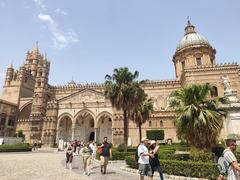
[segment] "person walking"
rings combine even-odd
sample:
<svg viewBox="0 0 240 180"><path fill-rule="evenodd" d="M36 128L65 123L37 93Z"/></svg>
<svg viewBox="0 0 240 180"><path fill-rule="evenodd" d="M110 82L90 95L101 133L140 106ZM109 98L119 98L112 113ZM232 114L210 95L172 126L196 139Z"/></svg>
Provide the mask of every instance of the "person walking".
<svg viewBox="0 0 240 180"><path fill-rule="evenodd" d="M102 174L106 174L106 171L109 159L112 158L112 146L111 144L107 142L107 137L104 137L103 142L101 146L98 146L98 149L101 149L100 155L101 167L101 172Z"/></svg>
<svg viewBox="0 0 240 180"><path fill-rule="evenodd" d="M89 146L90 147L92 151L91 158L91 163L90 168L93 169L93 161L96 157L96 149L97 149L95 141L92 141Z"/></svg>
<svg viewBox="0 0 240 180"><path fill-rule="evenodd" d="M148 176L148 180L152 180L152 171L149 161L149 157L154 157L154 155L149 153L148 150L147 145L149 140L145 137L143 139L142 137L141 143L138 147L138 155L139 159L138 160L139 168L140 180L144 180L144 176Z"/></svg>
<svg viewBox="0 0 240 180"><path fill-rule="evenodd" d="M227 148L224 150L223 155L223 156L227 161L229 163L227 175L227 180L240 180L240 168L238 164L237 160L234 154L237 148L236 140L232 139L227 139L226 142ZM221 178L220 176L219 179Z"/></svg>
<svg viewBox="0 0 240 180"><path fill-rule="evenodd" d="M155 171L159 172L160 178L162 180L164 180L162 167L161 166L160 161L159 163L158 152L159 146L156 145L156 141L154 140L153 139L150 143L149 149L149 153L154 155L153 156L152 158L150 155L149 160L149 162L152 169L152 176L153 176Z"/></svg>
<svg viewBox="0 0 240 180"><path fill-rule="evenodd" d="M84 173L82 174L87 175L89 176L91 173L90 169L91 157L92 150L91 149L89 146L89 143L85 143L87 144L83 147L81 152L82 152L83 161L84 167Z"/></svg>
<svg viewBox="0 0 240 180"><path fill-rule="evenodd" d="M72 165L73 155L74 149L71 143L69 142L66 149L66 168L68 168L68 162L69 164L69 169L71 170L72 169Z"/></svg>

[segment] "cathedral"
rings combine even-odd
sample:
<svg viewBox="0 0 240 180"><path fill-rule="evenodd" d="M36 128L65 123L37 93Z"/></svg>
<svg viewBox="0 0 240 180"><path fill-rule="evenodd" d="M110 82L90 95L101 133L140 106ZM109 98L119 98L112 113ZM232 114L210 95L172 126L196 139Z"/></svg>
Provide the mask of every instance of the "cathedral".
<svg viewBox="0 0 240 180"><path fill-rule="evenodd" d="M123 114L112 107L111 102L104 96L105 84L78 84L73 81L61 86L50 85L48 81L50 66L48 59L41 54L37 46L26 54L26 58L22 66L17 71L11 65L7 68L4 86L0 102L0 136L11 136L16 132L22 130L25 135L25 141L31 143L37 140L48 146L52 146L62 140L66 141L75 139L83 141L94 140L98 142L102 140L105 135L115 145L123 144ZM194 26L188 21L184 35L177 46L174 54L172 60L175 70L176 78L173 80L168 80L146 81L143 87L145 91L154 101L154 111L151 115L150 119L143 125L142 129L143 137L146 133L146 130L159 129L163 129L165 133L165 139L170 139L174 142L178 141L173 123L176 114L168 107L168 100L171 92L189 84L202 83L209 83L214 87L211 93L211 97L224 95L224 87L222 83L221 77L228 78L231 83L231 87L239 99L240 85L240 65L236 63L221 64L217 64L215 56L217 51L211 45L206 38L197 33ZM129 129L129 141L132 145L136 145L139 141L137 125L130 120Z"/></svg>

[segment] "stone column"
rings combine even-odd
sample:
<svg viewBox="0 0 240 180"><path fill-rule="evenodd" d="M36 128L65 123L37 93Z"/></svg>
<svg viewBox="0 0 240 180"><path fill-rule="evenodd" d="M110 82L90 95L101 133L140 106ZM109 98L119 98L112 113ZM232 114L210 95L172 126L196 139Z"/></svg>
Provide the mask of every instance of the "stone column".
<svg viewBox="0 0 240 180"><path fill-rule="evenodd" d="M75 127L72 127L72 138L71 138L73 142L74 138L75 132Z"/></svg>
<svg viewBox="0 0 240 180"><path fill-rule="evenodd" d="M97 129L99 128L94 128L94 140L96 143L97 139Z"/></svg>
<svg viewBox="0 0 240 180"><path fill-rule="evenodd" d="M58 137L59 131L57 127L56 132L56 143L57 145L59 140Z"/></svg>

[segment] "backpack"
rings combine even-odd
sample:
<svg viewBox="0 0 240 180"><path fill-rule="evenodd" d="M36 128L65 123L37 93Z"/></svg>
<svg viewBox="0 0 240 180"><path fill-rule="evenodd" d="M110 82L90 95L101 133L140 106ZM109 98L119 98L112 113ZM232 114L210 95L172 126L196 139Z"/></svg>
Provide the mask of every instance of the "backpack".
<svg viewBox="0 0 240 180"><path fill-rule="evenodd" d="M135 160L138 164L139 157L138 154L138 148L140 144L139 144L136 149L135 154Z"/></svg>
<svg viewBox="0 0 240 180"><path fill-rule="evenodd" d="M219 170L220 174L225 175L227 175L229 167L230 167L231 163L230 164L224 156L224 153L227 151L223 152L223 153L221 157L219 157L217 164L217 166Z"/></svg>

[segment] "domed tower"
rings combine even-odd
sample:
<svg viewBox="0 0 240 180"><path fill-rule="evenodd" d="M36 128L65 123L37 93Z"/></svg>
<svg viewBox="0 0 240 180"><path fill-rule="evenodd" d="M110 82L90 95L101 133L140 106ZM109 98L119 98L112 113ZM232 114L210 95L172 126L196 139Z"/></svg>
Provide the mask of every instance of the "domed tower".
<svg viewBox="0 0 240 180"><path fill-rule="evenodd" d="M176 49L175 53L173 57L173 62L175 67L176 79L180 79L181 76L185 69L197 68L199 66L211 66L216 63L215 62L215 57L216 51L210 44L206 38L199 34L195 31L195 26L192 25L188 19L187 27L186 25L185 30L185 34L183 38L180 41Z"/></svg>

